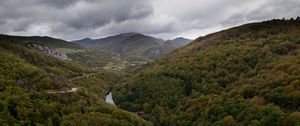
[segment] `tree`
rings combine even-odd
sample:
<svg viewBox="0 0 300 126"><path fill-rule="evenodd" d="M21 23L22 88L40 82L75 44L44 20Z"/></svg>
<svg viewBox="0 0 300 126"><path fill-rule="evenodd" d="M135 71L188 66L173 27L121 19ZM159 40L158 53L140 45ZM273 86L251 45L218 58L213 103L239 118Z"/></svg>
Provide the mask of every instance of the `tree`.
<svg viewBox="0 0 300 126"><path fill-rule="evenodd" d="M143 106L143 111L146 113L150 113L152 109L152 105L148 103L144 103Z"/></svg>
<svg viewBox="0 0 300 126"><path fill-rule="evenodd" d="M192 90L192 84L189 82L184 85L185 94L188 96L191 94Z"/></svg>
<svg viewBox="0 0 300 126"><path fill-rule="evenodd" d="M248 99L253 97L259 93L259 91L253 87L252 86L249 86L245 87L245 88L243 92L244 99L245 98L247 98Z"/></svg>
<svg viewBox="0 0 300 126"><path fill-rule="evenodd" d="M300 112L294 112L292 113L288 116L285 118L284 119L282 124L285 126L295 126L296 124L300 124Z"/></svg>
<svg viewBox="0 0 300 126"><path fill-rule="evenodd" d="M52 119L50 118L48 118L46 122L46 126L54 126L52 122Z"/></svg>
<svg viewBox="0 0 300 126"><path fill-rule="evenodd" d="M60 124L60 117L56 112L52 118L52 124L55 126L59 126Z"/></svg>
<svg viewBox="0 0 300 126"><path fill-rule="evenodd" d="M221 120L217 122L216 123L217 126L236 126L237 124L235 119L231 116L227 116L225 117Z"/></svg>

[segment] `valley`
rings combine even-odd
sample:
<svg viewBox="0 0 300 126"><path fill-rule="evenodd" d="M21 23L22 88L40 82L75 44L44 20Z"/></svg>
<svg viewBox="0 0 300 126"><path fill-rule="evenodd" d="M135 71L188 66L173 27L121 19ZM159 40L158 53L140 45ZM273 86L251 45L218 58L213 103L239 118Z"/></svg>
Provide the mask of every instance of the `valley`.
<svg viewBox="0 0 300 126"><path fill-rule="evenodd" d="M0 0L0 126L300 126L300 0Z"/></svg>
<svg viewBox="0 0 300 126"><path fill-rule="evenodd" d="M299 124L299 100L300 59L299 55L300 31L300 20L283 20L275 19L267 21L247 24L207 35L196 39L194 41L180 37L172 40L165 40L137 33L126 33L114 35L98 39L92 39L88 38L71 42L64 40L49 37L0 35L0 123L4 125L41 125L46 124L52 126L98 125L159 126L211 126L262 125L286 126Z"/></svg>
<svg viewBox="0 0 300 126"><path fill-rule="evenodd" d="M77 52L82 52L86 48L68 42L47 37L23 37L2 35L0 38L0 112L0 124L3 125L53 125L89 125L90 122L97 122L98 125L151 125L151 123L129 112L120 109L105 102L105 95L117 81L124 75L121 73L116 73L96 70L92 67L87 67L74 62L71 58L65 59L56 56L64 53ZM39 46L27 46L35 44ZM50 53L52 52L60 52L58 53Z"/></svg>

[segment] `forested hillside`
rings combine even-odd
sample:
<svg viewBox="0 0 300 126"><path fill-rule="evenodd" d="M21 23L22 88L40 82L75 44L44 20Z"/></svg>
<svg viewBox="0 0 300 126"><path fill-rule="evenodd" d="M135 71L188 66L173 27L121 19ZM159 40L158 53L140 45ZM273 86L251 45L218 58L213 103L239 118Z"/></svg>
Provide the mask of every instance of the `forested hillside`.
<svg viewBox="0 0 300 126"><path fill-rule="evenodd" d="M57 39L45 36L46 37L34 36L15 36L5 35L1 34L0 37L1 41L6 41L7 43L11 42L15 42L22 43L30 42L46 46L53 48L59 48L76 49L82 49L84 48L76 44L65 41L66 40Z"/></svg>
<svg viewBox="0 0 300 126"><path fill-rule="evenodd" d="M117 108L104 102L105 95L114 83L118 80L120 75L111 73L95 71L70 61L65 61L55 58L48 54L29 47L20 40L19 42L19 37L14 38L10 36L13 40L4 39L1 36L0 41L0 122L1 126L26 125L69 126L79 125L83 126L112 125L152 125L133 114ZM59 93L49 93L49 90L54 91L68 90L71 88L79 89L73 92ZM61 46L60 42L53 45L55 43L50 42L51 46L56 47ZM36 39L37 42L42 42L43 40ZM29 38L30 40L34 38Z"/></svg>
<svg viewBox="0 0 300 126"><path fill-rule="evenodd" d="M269 21L248 24L211 34L197 39L190 44L171 53L144 68L139 72L131 77L125 79L121 82L113 90L113 97L115 101L121 108L140 113L142 117L155 123L155 125L204 126L233 126L238 125L242 126L246 125L257 126L275 126L279 125L288 126L293 126L300 125L300 44L300 20L273 20Z"/></svg>

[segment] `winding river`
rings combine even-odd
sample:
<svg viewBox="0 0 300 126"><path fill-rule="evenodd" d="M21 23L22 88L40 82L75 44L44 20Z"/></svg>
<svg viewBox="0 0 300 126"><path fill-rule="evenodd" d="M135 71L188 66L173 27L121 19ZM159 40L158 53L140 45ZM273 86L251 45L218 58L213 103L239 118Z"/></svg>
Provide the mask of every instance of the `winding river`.
<svg viewBox="0 0 300 126"><path fill-rule="evenodd" d="M112 98L112 92L110 91L106 96L105 101L110 104L112 105L116 105L115 104Z"/></svg>

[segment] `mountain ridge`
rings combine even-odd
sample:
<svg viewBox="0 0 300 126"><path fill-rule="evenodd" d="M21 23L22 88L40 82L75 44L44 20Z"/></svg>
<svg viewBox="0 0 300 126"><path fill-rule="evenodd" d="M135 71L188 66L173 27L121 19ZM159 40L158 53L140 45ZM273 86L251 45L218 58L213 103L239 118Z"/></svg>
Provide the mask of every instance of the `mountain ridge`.
<svg viewBox="0 0 300 126"><path fill-rule="evenodd" d="M146 35L139 33L133 32L129 32L127 33L122 33L114 35L106 36L108 37L96 38L95 39L89 38L89 37L77 40L73 40L69 42L71 42L76 43L82 46L85 46L89 48L98 47L96 46L89 45L86 43L94 43L94 44L98 42L99 43L103 42L107 39L117 37L123 36L124 37L133 36L135 35L146 36L148 35ZM184 41L181 43L175 43L178 44L181 46L187 44L193 40L182 37L177 37L173 39L164 40L159 38L151 37L153 36L148 36L149 37L157 39L157 43L162 44L163 44L170 41ZM101 47L101 44L100 45Z"/></svg>
<svg viewBox="0 0 300 126"><path fill-rule="evenodd" d="M156 125L202 125L206 126L233 125L296 125L299 121L300 117L298 116L300 94L298 86L300 77L299 55L300 49L300 20L272 20L268 21L247 24L213 33L203 37L198 38L189 44L170 53L150 64L146 66L136 74L121 81L113 90L113 96L115 103L124 109L131 111L142 113L143 117L148 120L152 120Z"/></svg>
<svg viewBox="0 0 300 126"><path fill-rule="evenodd" d="M53 48L67 48L82 49L82 47L78 45L65 40L51 37L47 36L20 36L10 35L0 34L0 39L2 40L9 41L20 42L18 43L25 42L35 42L39 44L43 44Z"/></svg>
<svg viewBox="0 0 300 126"><path fill-rule="evenodd" d="M178 38L173 40L168 40L166 44L164 40L150 36L139 33L131 32L127 33L123 33L106 37L97 39L87 39L87 38L76 41L71 41L78 44L79 44L88 48L92 48L103 51L109 53L113 53L122 58L131 61L152 61L157 58L169 52L174 50L179 47L185 45L191 41L191 40L186 39L182 38Z"/></svg>
<svg viewBox="0 0 300 126"><path fill-rule="evenodd" d="M156 38L155 37L149 36L139 33L131 32L127 32L129 33L122 33L114 35L111 35L106 37L93 39L89 38L79 39L81 40L75 40L71 41L71 42L79 44L86 47L91 48L102 46L108 43L119 43L125 40L126 39L133 37L139 36L140 37L146 37L148 39L154 39L151 41L158 42L158 43L164 40Z"/></svg>

